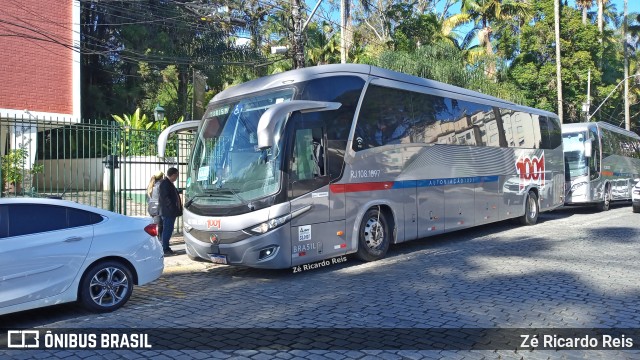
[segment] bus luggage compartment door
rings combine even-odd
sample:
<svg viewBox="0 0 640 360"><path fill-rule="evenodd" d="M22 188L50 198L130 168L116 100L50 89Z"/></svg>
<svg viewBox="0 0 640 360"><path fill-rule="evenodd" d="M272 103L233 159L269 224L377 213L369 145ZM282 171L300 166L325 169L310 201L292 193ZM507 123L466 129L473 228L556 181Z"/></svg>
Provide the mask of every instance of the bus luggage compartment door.
<svg viewBox="0 0 640 360"><path fill-rule="evenodd" d="M444 192L442 187L434 186L425 186L424 182L428 182L428 180L423 181L418 181L417 188L418 224L418 238L426 237L444 232Z"/></svg>
<svg viewBox="0 0 640 360"><path fill-rule="evenodd" d="M490 223L500 220L500 215L499 208L501 199L499 185L498 176L493 177L484 177L482 181L475 186L475 225Z"/></svg>
<svg viewBox="0 0 640 360"><path fill-rule="evenodd" d="M445 230L448 231L469 227L474 225L475 219L474 208L475 194L475 188L474 184L458 184L454 185L444 185L445 209Z"/></svg>

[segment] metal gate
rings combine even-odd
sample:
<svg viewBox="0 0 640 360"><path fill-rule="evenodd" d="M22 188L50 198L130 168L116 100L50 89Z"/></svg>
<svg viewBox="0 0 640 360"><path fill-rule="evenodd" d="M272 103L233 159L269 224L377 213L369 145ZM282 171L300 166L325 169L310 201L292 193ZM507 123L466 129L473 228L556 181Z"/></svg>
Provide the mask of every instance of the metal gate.
<svg viewBox="0 0 640 360"><path fill-rule="evenodd" d="M0 196L7 197L23 196L36 197L56 197L132 216L148 216L146 190L151 177L159 171L165 172L170 167L178 168L179 176L176 186L181 189L186 185L187 164L193 140L192 133L179 133L168 141L165 159L157 157L157 139L160 131L123 128L113 121L89 120L74 122L67 120L8 117L0 117L0 143L2 190ZM181 219L176 225L176 231L181 231Z"/></svg>

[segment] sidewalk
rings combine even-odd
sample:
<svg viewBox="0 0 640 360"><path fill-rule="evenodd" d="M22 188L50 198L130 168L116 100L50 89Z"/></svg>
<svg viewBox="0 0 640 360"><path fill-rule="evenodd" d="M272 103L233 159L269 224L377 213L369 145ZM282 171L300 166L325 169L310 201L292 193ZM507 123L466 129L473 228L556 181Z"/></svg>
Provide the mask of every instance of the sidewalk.
<svg viewBox="0 0 640 360"><path fill-rule="evenodd" d="M170 240L170 246L176 255L164 257L164 261L165 269L162 275L186 273L194 271L202 271L218 265L204 261L203 262L190 260L186 254L184 242L184 237L180 234L175 234Z"/></svg>

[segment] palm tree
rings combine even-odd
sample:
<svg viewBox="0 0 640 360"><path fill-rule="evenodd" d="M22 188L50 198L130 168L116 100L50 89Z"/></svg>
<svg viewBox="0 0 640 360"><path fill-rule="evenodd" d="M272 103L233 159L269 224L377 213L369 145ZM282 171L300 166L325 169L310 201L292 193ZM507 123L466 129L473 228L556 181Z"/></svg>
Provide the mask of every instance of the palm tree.
<svg viewBox="0 0 640 360"><path fill-rule="evenodd" d="M340 41L341 62L346 62L348 57L348 50L353 43L353 32L352 17L351 12L352 0L341 0L341 17L344 22L344 25L341 20L341 27L343 26L345 27L340 29L341 36ZM366 15L370 12L369 1L362 1L360 3L363 13Z"/></svg>
<svg viewBox="0 0 640 360"><path fill-rule="evenodd" d="M604 28L607 23L611 23L614 28L619 28L622 23L622 18L618 12L615 4L609 0L602 0L602 12L600 15L600 7L595 11L589 12L589 16L596 17L600 16L602 19L602 29L600 29L600 22L598 22L599 28L600 31L604 31Z"/></svg>
<svg viewBox="0 0 640 360"><path fill-rule="evenodd" d="M481 46L485 49L485 53L490 60L494 55L494 50L491 42L493 33L491 24L497 21L505 21L522 20L530 16L532 12L530 5L526 2L522 2L514 0L462 0L462 4L461 8L462 12L470 15L476 25L478 39ZM489 77L495 76L495 62L491 60L485 71Z"/></svg>
<svg viewBox="0 0 640 360"><path fill-rule="evenodd" d="M582 25L586 25L587 16L588 10L589 9L593 6L593 0L576 0L576 4L579 9L581 9L582 13Z"/></svg>
<svg viewBox="0 0 640 360"><path fill-rule="evenodd" d="M307 37L306 58L311 66L332 63L338 63L340 60L340 45L339 32L335 31L329 23L324 20L320 23L311 22L307 30Z"/></svg>
<svg viewBox="0 0 640 360"><path fill-rule="evenodd" d="M563 123L563 96L562 91L561 68L560 28L560 0L554 0L554 23L555 31L556 65L556 77L558 108L558 115L561 123Z"/></svg>
<svg viewBox="0 0 640 360"><path fill-rule="evenodd" d="M602 42L602 37L604 26L603 15L604 7L608 0L597 0L598 11L597 20L599 32L601 36L599 40L601 44Z"/></svg>

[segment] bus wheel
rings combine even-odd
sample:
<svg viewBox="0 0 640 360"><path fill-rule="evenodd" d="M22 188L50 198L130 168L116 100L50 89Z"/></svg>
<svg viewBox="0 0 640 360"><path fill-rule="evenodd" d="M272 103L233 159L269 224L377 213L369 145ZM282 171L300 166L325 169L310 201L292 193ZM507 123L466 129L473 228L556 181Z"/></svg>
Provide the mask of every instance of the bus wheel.
<svg viewBox="0 0 640 360"><path fill-rule="evenodd" d="M538 198L534 191L529 191L526 198L525 203L525 213L520 219L521 224L526 225L533 225L537 223L539 213L539 209Z"/></svg>
<svg viewBox="0 0 640 360"><path fill-rule="evenodd" d="M636 205L634 204L633 203L632 208L633 213L640 213L640 205Z"/></svg>
<svg viewBox="0 0 640 360"><path fill-rule="evenodd" d="M389 246L391 233L388 224L387 220L384 214L376 208L373 208L368 210L363 218L360 226L357 257L364 261L373 261L381 259L385 256Z"/></svg>
<svg viewBox="0 0 640 360"><path fill-rule="evenodd" d="M610 207L611 197L611 190L608 184L607 186L604 195L604 201L598 203L597 208L598 211L608 211Z"/></svg>

